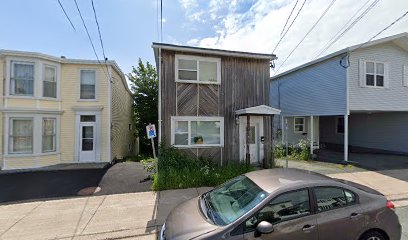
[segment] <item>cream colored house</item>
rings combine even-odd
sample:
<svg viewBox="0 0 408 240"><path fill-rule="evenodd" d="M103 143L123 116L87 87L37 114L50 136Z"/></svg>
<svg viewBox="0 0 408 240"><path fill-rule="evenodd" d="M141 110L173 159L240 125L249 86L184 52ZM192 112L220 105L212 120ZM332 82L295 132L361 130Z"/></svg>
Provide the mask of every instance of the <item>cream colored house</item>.
<svg viewBox="0 0 408 240"><path fill-rule="evenodd" d="M133 101L125 77L115 61L109 61L105 64L94 60L85 60L61 58L38 53L4 50L0 50L0 75L3 81L0 85L0 92L3 96L0 100L0 151L1 155L0 166L3 170L14 169L35 168L63 163L109 162L115 158L120 159L128 155L132 148L132 105Z"/></svg>

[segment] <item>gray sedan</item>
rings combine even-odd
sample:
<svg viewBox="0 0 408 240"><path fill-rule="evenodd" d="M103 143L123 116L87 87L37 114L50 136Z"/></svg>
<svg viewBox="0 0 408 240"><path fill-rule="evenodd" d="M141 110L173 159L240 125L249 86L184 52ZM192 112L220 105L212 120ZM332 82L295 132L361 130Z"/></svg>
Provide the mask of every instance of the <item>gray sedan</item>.
<svg viewBox="0 0 408 240"><path fill-rule="evenodd" d="M199 239L229 239L234 240L251 239L296 240L294 239L314 240L399 240L401 236L401 227L392 202L388 201L381 193L367 187L354 183L334 179L312 172L294 169L270 169L251 172L231 180L209 192L181 204L170 213L160 233L160 238L164 240Z"/></svg>

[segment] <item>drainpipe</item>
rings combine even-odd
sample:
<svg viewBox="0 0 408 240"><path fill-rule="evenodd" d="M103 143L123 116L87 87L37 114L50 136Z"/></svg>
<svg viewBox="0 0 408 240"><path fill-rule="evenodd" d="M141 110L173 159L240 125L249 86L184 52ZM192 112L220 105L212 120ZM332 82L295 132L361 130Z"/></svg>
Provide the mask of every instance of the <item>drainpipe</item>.
<svg viewBox="0 0 408 240"><path fill-rule="evenodd" d="M161 74L162 62L161 51L161 47L159 47L158 52L159 50L159 55L158 59L159 63L158 76L158 113L158 126L159 134L158 143L160 144L162 140L162 127L161 108L161 78L162 72Z"/></svg>

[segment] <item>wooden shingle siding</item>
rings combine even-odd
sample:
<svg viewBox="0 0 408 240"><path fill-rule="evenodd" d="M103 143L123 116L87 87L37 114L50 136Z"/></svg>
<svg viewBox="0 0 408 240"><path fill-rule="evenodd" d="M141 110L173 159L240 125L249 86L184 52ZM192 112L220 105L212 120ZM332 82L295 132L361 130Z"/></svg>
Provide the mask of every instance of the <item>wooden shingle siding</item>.
<svg viewBox="0 0 408 240"><path fill-rule="evenodd" d="M184 52L178 52L162 50L161 55L162 59L161 86L161 94L162 98L161 103L162 125L162 139L167 145L171 145L171 116L219 116L224 117L224 147L200 148L180 149L181 151L198 158L202 156L224 164L230 161L239 161L240 146L239 145L239 124L237 124L235 111L241 109L261 105L269 105L269 77L270 72L268 60L263 60L200 54L192 54ZM191 83L187 84L175 82L175 54L203 56L213 57L221 59L221 85L213 84L203 84ZM269 160L270 155L271 125L271 117L264 117L264 121L265 153L265 157ZM194 102L197 95L198 97L198 111ZM194 86L198 86L197 90Z"/></svg>
<svg viewBox="0 0 408 240"><path fill-rule="evenodd" d="M197 84L191 84L177 83L177 115L180 116L193 116L197 115L197 111L198 103L197 99L198 95Z"/></svg>

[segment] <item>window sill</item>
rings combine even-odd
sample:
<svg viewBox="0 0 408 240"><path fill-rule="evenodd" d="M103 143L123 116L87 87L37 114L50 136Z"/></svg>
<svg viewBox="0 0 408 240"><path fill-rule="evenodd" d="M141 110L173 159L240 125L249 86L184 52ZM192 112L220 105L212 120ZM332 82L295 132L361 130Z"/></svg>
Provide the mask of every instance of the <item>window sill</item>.
<svg viewBox="0 0 408 240"><path fill-rule="evenodd" d="M378 89L388 89L386 87L382 86L366 86L368 85L364 86L361 88L365 88Z"/></svg>
<svg viewBox="0 0 408 240"><path fill-rule="evenodd" d="M59 152L48 152L46 153L9 153L2 156L5 158L11 158L28 157L37 157L53 155L58 155L61 153Z"/></svg>
<svg viewBox="0 0 408 240"><path fill-rule="evenodd" d="M79 99L76 101L81 102L98 102L98 100L96 99Z"/></svg>
<svg viewBox="0 0 408 240"><path fill-rule="evenodd" d="M39 100L52 101L61 102L62 100L58 98L39 97L29 96L23 96L13 95L9 95L7 96L3 96L4 99L22 99Z"/></svg>
<svg viewBox="0 0 408 240"><path fill-rule="evenodd" d="M173 147L182 149L197 148L207 148L220 147L220 148L225 146L221 145L217 144L218 145L212 144L198 144L196 145L173 145Z"/></svg>
<svg viewBox="0 0 408 240"><path fill-rule="evenodd" d="M191 80L175 80L176 83L186 83L201 84L219 85L221 85L221 82L220 81L214 82L197 81Z"/></svg>

